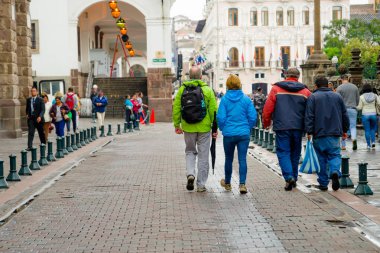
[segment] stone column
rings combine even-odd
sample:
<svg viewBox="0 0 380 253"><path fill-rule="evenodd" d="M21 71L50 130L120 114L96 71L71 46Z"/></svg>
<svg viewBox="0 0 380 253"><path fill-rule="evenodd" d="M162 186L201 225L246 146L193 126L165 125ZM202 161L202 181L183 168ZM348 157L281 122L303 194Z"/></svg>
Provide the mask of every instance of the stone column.
<svg viewBox="0 0 380 253"><path fill-rule="evenodd" d="M314 54L311 55L304 65L301 65L302 71L303 82L311 88L313 85L313 78L315 75L320 65L325 69L331 66L331 61L327 57L322 51L321 25L320 6L320 0L315 0L314 3Z"/></svg>
<svg viewBox="0 0 380 253"><path fill-rule="evenodd" d="M359 87L363 86L362 85L363 73L363 66L360 61L360 56L361 50L357 48L355 48L351 51L352 57L352 61L350 66L349 67L349 72L351 75L350 80L351 82Z"/></svg>
<svg viewBox="0 0 380 253"><path fill-rule="evenodd" d="M22 130L27 131L27 121L25 112L26 106L26 100L29 95L29 91L33 84L32 73L31 50L31 32L30 27L29 4L30 4L28 0L16 0L16 22L17 44L17 55L18 75L19 83L18 81L19 91L19 98L21 105L20 110L21 126Z"/></svg>
<svg viewBox="0 0 380 253"><path fill-rule="evenodd" d="M0 138L8 137L13 138L21 137L22 133L20 123L20 108L18 80L17 53L16 55L17 47L16 20L16 11L15 0L0 0L0 80Z"/></svg>

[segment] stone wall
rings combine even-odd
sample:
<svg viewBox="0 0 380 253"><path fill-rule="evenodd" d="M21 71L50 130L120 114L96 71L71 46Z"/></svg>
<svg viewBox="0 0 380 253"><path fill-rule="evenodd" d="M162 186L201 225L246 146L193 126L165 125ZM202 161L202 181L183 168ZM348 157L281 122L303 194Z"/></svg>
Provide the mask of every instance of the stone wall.
<svg viewBox="0 0 380 253"><path fill-rule="evenodd" d="M172 83L173 75L170 68L149 68L147 78L148 76L148 93L149 107L155 110L155 118L157 122L172 122Z"/></svg>

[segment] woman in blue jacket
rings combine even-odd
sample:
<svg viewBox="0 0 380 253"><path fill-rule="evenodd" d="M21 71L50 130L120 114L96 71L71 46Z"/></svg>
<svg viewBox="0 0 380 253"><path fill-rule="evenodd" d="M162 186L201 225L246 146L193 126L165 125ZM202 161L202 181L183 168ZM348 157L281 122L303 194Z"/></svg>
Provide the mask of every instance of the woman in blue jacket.
<svg viewBox="0 0 380 253"><path fill-rule="evenodd" d="M226 83L228 91L222 99L218 109L217 118L218 125L223 135L223 142L225 154L225 179L221 179L221 184L227 191L231 191L232 162L233 163L235 147L237 147L238 152L239 168L240 184L239 189L241 194L246 194L247 192L246 184L247 166L246 158L250 139L250 133L252 128L256 125L257 113L249 97L242 92L242 86L239 78L235 75L230 75Z"/></svg>

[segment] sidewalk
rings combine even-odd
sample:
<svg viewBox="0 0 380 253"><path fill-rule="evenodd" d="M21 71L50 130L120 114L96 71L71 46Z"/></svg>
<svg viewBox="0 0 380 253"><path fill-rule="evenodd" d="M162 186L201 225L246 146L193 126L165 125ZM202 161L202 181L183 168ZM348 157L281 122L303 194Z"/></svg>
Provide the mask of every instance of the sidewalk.
<svg viewBox="0 0 380 253"><path fill-rule="evenodd" d="M235 170L233 177L233 192L226 192L218 185L223 173L224 156L220 138L217 144L217 161L215 175L210 174L206 193L187 192L185 188L186 181L183 136L174 135L171 124L158 124L144 128L140 134L115 136L115 140L66 175L0 228L0 252L380 252L377 248L356 231L360 229L355 223L362 216L327 193L318 192L306 193L298 190L284 192L282 179L258 161L249 156L248 160L249 172L247 182L249 193L243 197L238 191L238 175Z"/></svg>

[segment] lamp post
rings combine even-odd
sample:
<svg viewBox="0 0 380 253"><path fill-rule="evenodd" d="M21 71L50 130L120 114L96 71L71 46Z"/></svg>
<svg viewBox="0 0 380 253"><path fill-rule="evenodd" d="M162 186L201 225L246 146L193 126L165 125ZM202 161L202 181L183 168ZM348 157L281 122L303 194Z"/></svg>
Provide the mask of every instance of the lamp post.
<svg viewBox="0 0 380 253"><path fill-rule="evenodd" d="M335 56L331 59L331 61L333 65L333 68L334 66L336 70L338 62L338 58L339 57Z"/></svg>

